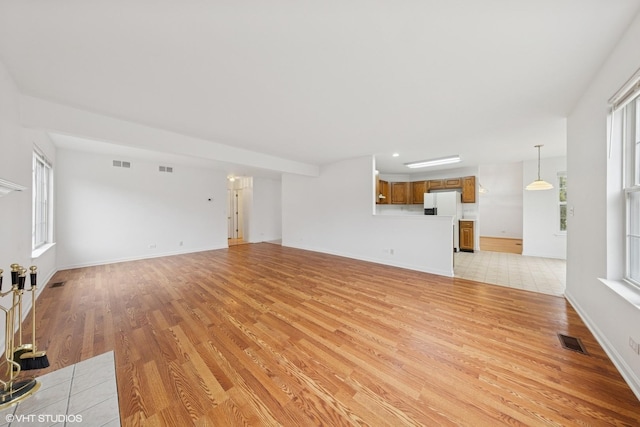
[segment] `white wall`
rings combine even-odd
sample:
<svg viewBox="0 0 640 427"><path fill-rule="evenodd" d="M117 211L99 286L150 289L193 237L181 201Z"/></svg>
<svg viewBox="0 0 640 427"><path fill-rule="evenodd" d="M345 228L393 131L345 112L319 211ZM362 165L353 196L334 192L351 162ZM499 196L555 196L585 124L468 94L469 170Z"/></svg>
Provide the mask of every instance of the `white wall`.
<svg viewBox="0 0 640 427"><path fill-rule="evenodd" d="M10 193L0 199L0 269L4 269L2 292L8 291L11 285L10 264L17 263L25 267L36 265L38 269L38 283L41 291L49 278L55 273L56 247L51 248L37 259L32 258L31 236L32 182L32 166L33 144L37 143L55 165L55 153L51 149L51 143L42 133L22 129L20 123L20 96L16 86L3 64L0 62L0 178L27 187L24 191ZM27 317L31 304L30 294L24 301L23 317ZM11 295L0 299L0 304L5 307L11 306ZM4 330L5 323L4 316L0 316L0 330ZM0 337L0 348L4 348L4 332Z"/></svg>
<svg viewBox="0 0 640 427"><path fill-rule="evenodd" d="M470 176L477 176L479 171L477 167L460 167L456 168L451 168L439 170L419 172L411 174L411 181L415 181L435 179L455 178L459 177Z"/></svg>
<svg viewBox="0 0 640 427"><path fill-rule="evenodd" d="M112 156L92 154L67 150L59 150L57 158L56 201L58 244L58 265L60 269L227 247L227 180L224 172L175 165L172 173L160 173L157 164L138 159L118 159L131 161L131 168L112 167Z"/></svg>
<svg viewBox="0 0 640 427"><path fill-rule="evenodd" d="M424 204L376 204L375 209L375 213L378 215L424 215Z"/></svg>
<svg viewBox="0 0 640 427"><path fill-rule="evenodd" d="M523 191L523 255L541 257L566 259L566 247L567 235L559 230L559 201L558 173L567 172L566 157L542 158L540 175L542 179L552 184L554 188L550 190L536 191ZM523 162L523 187L537 179L537 160ZM575 178L567 175L568 182Z"/></svg>
<svg viewBox="0 0 640 427"><path fill-rule="evenodd" d="M385 215L373 215L374 192L375 184L373 158L367 157L339 162L323 167L318 177L308 177L285 174L282 181L282 212L283 226L282 235L283 245L365 260L448 276L453 276L453 225L450 217L410 215L403 216Z"/></svg>
<svg viewBox="0 0 640 427"><path fill-rule="evenodd" d="M253 177L253 197L250 227L250 242L260 242L278 240L282 238L282 184L280 180L258 177Z"/></svg>
<svg viewBox="0 0 640 427"><path fill-rule="evenodd" d="M479 195L479 215L483 220L479 226L478 235L481 236L523 239L523 170L522 162L500 164L483 165L479 166L478 182L489 192Z"/></svg>
<svg viewBox="0 0 640 427"><path fill-rule="evenodd" d="M143 149L194 157L255 167L262 169L315 176L319 172L317 166L284 159L212 141L192 137L98 114L54 103L41 99L23 95L21 99L22 109L22 124L26 126L64 134Z"/></svg>
<svg viewBox="0 0 640 427"><path fill-rule="evenodd" d="M19 122L19 95L18 90L3 64L0 63L0 178L28 187L26 191L12 193L0 198L0 268L5 269L5 279L8 274L10 264L15 262L25 265L29 264L31 253L31 177L33 148L25 142Z"/></svg>
<svg viewBox="0 0 640 427"><path fill-rule="evenodd" d="M640 358L628 345L630 336L640 343L640 308L597 279L602 277L617 278L607 267L608 254L607 241L607 132L606 121L608 108L607 101L640 66L638 47L640 43L640 16L636 16L632 24L579 101L567 121L568 149L568 206L573 208L576 214L568 217L567 284L565 294L593 332L640 399ZM635 292L636 298L640 298L639 292Z"/></svg>

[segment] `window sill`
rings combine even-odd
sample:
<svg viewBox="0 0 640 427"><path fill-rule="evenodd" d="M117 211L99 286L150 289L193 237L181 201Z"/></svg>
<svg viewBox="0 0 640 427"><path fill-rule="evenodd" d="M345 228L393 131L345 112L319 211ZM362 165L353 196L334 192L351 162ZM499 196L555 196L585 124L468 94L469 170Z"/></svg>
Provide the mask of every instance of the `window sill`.
<svg viewBox="0 0 640 427"><path fill-rule="evenodd" d="M36 249L32 251L32 259L36 259L38 258L45 253L51 248L55 246L55 243L50 243L39 247Z"/></svg>
<svg viewBox="0 0 640 427"><path fill-rule="evenodd" d="M613 280L598 278L601 282L619 295L624 299L637 308L640 309L640 289L630 284L623 280Z"/></svg>

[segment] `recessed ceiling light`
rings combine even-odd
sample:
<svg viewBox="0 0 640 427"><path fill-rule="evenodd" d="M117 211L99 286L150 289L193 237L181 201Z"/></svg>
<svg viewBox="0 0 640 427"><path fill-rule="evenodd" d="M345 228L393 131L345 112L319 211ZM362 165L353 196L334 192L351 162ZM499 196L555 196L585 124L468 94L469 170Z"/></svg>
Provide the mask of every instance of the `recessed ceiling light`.
<svg viewBox="0 0 640 427"><path fill-rule="evenodd" d="M455 155L441 158L408 163L405 163L405 166L412 168L418 168L435 166L449 164L453 163L457 163L461 161L460 155Z"/></svg>
<svg viewBox="0 0 640 427"><path fill-rule="evenodd" d="M399 153L394 153L393 152L392 157L399 157Z"/></svg>

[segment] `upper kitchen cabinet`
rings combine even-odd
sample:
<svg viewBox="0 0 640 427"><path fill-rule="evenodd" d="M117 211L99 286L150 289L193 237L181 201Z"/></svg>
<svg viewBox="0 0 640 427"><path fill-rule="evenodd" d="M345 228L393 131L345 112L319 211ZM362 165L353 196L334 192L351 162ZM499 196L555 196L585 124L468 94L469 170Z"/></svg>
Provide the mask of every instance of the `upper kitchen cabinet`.
<svg viewBox="0 0 640 427"><path fill-rule="evenodd" d="M411 195L411 204L424 204L424 195L428 190L428 186L427 181L415 181L410 183Z"/></svg>
<svg viewBox="0 0 640 427"><path fill-rule="evenodd" d="M391 204L407 204L409 201L410 189L409 182L391 182Z"/></svg>
<svg viewBox="0 0 640 427"><path fill-rule="evenodd" d="M383 180L377 179L376 184L377 187L376 192L376 204L389 204L390 201L389 182Z"/></svg>
<svg viewBox="0 0 640 427"><path fill-rule="evenodd" d="M428 189L429 191L434 190L445 189L445 184L444 180L440 179L438 180L429 180L428 183Z"/></svg>
<svg viewBox="0 0 640 427"><path fill-rule="evenodd" d="M476 181L475 176L469 176L467 177L461 178L462 182L462 192L461 199L462 203L476 203Z"/></svg>
<svg viewBox="0 0 640 427"><path fill-rule="evenodd" d="M461 178L448 178L443 180L444 182L444 188L449 189L458 189L462 187Z"/></svg>

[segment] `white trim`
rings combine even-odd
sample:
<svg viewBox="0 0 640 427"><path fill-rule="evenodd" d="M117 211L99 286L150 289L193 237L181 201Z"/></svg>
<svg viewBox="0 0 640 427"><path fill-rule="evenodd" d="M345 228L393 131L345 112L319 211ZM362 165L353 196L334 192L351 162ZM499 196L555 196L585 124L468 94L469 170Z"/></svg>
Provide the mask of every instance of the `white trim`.
<svg viewBox="0 0 640 427"><path fill-rule="evenodd" d="M109 259L92 262L86 262L63 265L59 265L56 267L60 270L64 270L76 268L91 267L93 266L106 265L123 262L136 261L146 259L150 259L178 255L201 252L225 249L229 249L226 243L224 246L216 246L180 251L170 251L142 256L135 256Z"/></svg>
<svg viewBox="0 0 640 427"><path fill-rule="evenodd" d="M48 243L40 246L32 251L32 259L36 259L48 251L48 250L56 245L55 241L54 243Z"/></svg>
<svg viewBox="0 0 640 427"><path fill-rule="evenodd" d="M569 290L565 290L565 297L576 311L603 349L638 399L640 400L640 379L635 374L633 370L625 361L618 352L615 346L610 342L605 334L598 328L596 323L591 319L587 313L577 302L572 296Z"/></svg>
<svg viewBox="0 0 640 427"><path fill-rule="evenodd" d="M1 197L13 191L22 191L26 189L26 187L20 185L6 180L0 179L0 197Z"/></svg>
<svg viewBox="0 0 640 427"><path fill-rule="evenodd" d="M624 106L634 98L634 93L640 91L640 68L623 85L608 101L611 106L613 110L618 110Z"/></svg>
<svg viewBox="0 0 640 427"><path fill-rule="evenodd" d="M615 280L599 278L598 280L615 292L628 302L635 307L640 310L640 289L632 284L629 283L623 280Z"/></svg>

